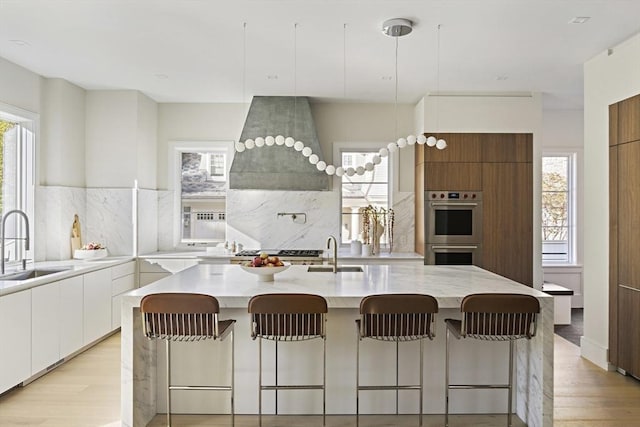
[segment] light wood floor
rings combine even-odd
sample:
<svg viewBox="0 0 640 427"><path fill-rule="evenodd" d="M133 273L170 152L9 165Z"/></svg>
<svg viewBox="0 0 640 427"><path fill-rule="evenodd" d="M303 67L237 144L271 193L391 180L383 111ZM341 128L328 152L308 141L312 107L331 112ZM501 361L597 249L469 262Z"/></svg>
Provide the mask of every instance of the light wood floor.
<svg viewBox="0 0 640 427"><path fill-rule="evenodd" d="M25 387L16 389L0 397L0 426L32 426L65 427L87 426L112 427L119 426L120 402L120 351L119 334L115 334L96 346ZM559 336L555 336L555 394L554 427L640 427L640 382L616 373L604 371L579 356L579 348ZM455 427L482 427L506 425L506 416L452 416L450 426ZM417 416L371 416L361 418L361 427L417 426ZM263 418L264 427L286 426L291 427L322 426L321 417L280 416ZM229 416L174 416L174 426L229 426ZM346 427L355 426L355 416L331 416L327 418L327 427ZM257 426L257 416L236 416L236 425L240 427ZM424 416L424 427L443 426L443 416ZM164 426L164 416L157 416L149 426ZM514 427L520 427L524 425L514 418Z"/></svg>

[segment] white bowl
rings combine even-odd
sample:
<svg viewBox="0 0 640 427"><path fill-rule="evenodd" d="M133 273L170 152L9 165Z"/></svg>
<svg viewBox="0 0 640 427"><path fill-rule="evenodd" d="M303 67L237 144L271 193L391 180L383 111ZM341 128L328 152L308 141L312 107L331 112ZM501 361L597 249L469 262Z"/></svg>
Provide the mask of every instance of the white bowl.
<svg viewBox="0 0 640 427"><path fill-rule="evenodd" d="M290 264L286 264L278 267L269 267L265 266L261 267L252 267L240 265L243 270L253 274L257 275L258 281L265 282L270 282L274 281L274 274L284 271L290 267Z"/></svg>
<svg viewBox="0 0 640 427"><path fill-rule="evenodd" d="M79 249L74 250L74 259L81 259L85 260L90 259L102 258L107 256L107 249L87 250Z"/></svg>

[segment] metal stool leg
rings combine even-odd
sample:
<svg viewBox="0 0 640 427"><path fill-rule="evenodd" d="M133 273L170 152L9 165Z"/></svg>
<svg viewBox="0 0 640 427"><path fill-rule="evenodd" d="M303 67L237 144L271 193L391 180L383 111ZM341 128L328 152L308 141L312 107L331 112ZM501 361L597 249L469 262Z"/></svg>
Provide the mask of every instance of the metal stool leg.
<svg viewBox="0 0 640 427"><path fill-rule="evenodd" d="M231 392L230 390L231 398L231 426L234 427L235 425L235 419L234 398L234 391L235 393L234 380L235 369L234 360L235 360L234 356L235 350L234 335L234 331L232 329L230 333L231 345ZM232 328L234 328L232 324L231 328Z"/></svg>
<svg viewBox="0 0 640 427"><path fill-rule="evenodd" d="M446 333L446 341L445 364L445 427L449 427L449 372L450 342L450 332L447 326Z"/></svg>
<svg viewBox="0 0 640 427"><path fill-rule="evenodd" d="M396 344L396 386L395 392L396 396L396 415L398 415L399 407L399 354L399 340L396 338L395 342Z"/></svg>
<svg viewBox="0 0 640 427"><path fill-rule="evenodd" d="M326 426L326 338L322 338L323 344L323 385L322 389L323 395L323 426Z"/></svg>
<svg viewBox="0 0 640 427"><path fill-rule="evenodd" d="M510 340L509 345L509 373L508 396L508 427L512 427L512 394L513 372L513 362L514 344L514 340Z"/></svg>
<svg viewBox="0 0 640 427"><path fill-rule="evenodd" d="M356 427L359 427L359 349L360 337L358 337L357 342L356 354L357 358L356 362Z"/></svg>
<svg viewBox="0 0 640 427"><path fill-rule="evenodd" d="M170 361L170 340L166 340L166 356L167 368L166 372L167 384L167 410L166 408L167 414L167 427L171 426L171 384Z"/></svg>
<svg viewBox="0 0 640 427"><path fill-rule="evenodd" d="M420 348L420 364L419 371L420 379L419 383L420 389L419 393L420 397L419 406L419 426L421 427L423 424L423 359L424 347L423 349L424 340L420 338L419 342Z"/></svg>
<svg viewBox="0 0 640 427"><path fill-rule="evenodd" d="M259 348L259 393L258 400L259 420L259 427L263 426L262 425L262 340L260 339L258 340Z"/></svg>

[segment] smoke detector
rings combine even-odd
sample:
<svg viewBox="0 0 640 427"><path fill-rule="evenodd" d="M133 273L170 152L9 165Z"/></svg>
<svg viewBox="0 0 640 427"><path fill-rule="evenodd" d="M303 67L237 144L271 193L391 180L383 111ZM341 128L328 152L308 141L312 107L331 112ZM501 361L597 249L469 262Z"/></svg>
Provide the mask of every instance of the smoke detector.
<svg viewBox="0 0 640 427"><path fill-rule="evenodd" d="M407 19L399 18L393 18L385 21L382 26L382 32L386 35L390 37L399 37L407 35L412 32L412 21Z"/></svg>

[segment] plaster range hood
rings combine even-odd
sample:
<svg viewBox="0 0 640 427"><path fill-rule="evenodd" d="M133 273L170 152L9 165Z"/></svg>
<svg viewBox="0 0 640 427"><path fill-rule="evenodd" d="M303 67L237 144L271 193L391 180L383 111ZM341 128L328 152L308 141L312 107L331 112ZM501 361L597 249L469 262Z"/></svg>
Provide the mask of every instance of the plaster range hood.
<svg viewBox="0 0 640 427"><path fill-rule="evenodd" d="M329 178L325 172L320 171L299 152L290 147L274 145L271 146L256 147L250 150L235 153L229 176L229 188L239 190L259 189L264 190L316 191L329 190ZM297 141L301 141L323 160L319 142L307 97L263 96L255 96L252 100L239 141L261 137L281 135L285 137L291 136Z"/></svg>

